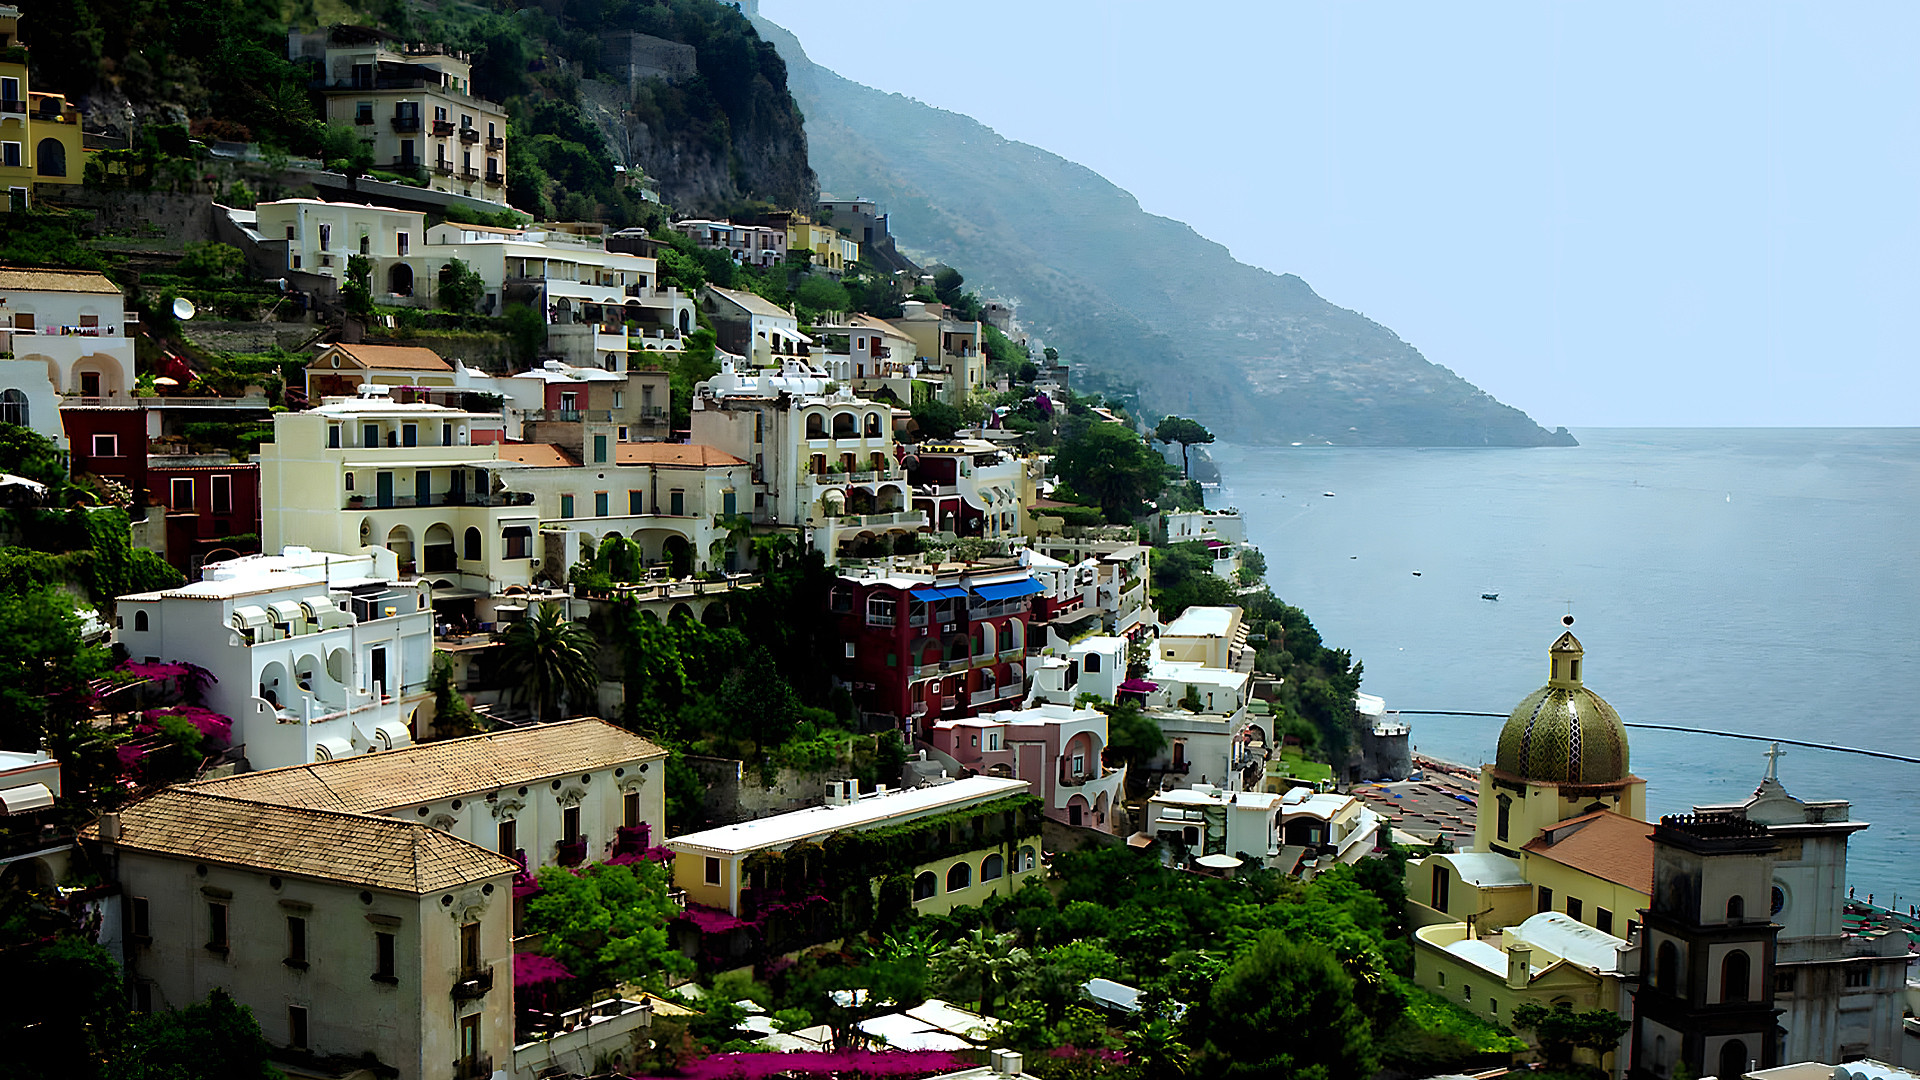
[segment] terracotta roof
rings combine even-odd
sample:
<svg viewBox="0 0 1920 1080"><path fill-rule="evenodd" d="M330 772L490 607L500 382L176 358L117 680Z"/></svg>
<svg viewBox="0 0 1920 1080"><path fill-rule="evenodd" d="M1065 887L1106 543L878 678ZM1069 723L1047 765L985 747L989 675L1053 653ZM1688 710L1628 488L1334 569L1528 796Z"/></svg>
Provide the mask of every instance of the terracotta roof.
<svg viewBox="0 0 1920 1080"><path fill-rule="evenodd" d="M190 788L172 788L120 810L120 837L112 842L126 849L419 895L513 873L519 866L507 858L424 824L370 815L254 802ZM100 840L98 823L83 829L85 838Z"/></svg>
<svg viewBox="0 0 1920 1080"><path fill-rule="evenodd" d="M1653 825L1609 810L1599 810L1555 824L1524 846L1525 851L1582 872L1651 895L1654 869Z"/></svg>
<svg viewBox="0 0 1920 1080"><path fill-rule="evenodd" d="M337 343L329 346L308 367L317 368L329 352L336 350L362 367L380 369L438 371L452 372L451 366L430 348Z"/></svg>
<svg viewBox="0 0 1920 1080"><path fill-rule="evenodd" d="M573 466L579 464L557 445L537 443L500 443L498 453L500 460L517 462L543 467Z"/></svg>
<svg viewBox="0 0 1920 1080"><path fill-rule="evenodd" d="M193 789L235 798L356 813L378 813L544 781L644 759L665 758L665 749L602 720L589 718L424 743L390 751L243 774L193 785Z"/></svg>
<svg viewBox="0 0 1920 1080"><path fill-rule="evenodd" d="M704 468L742 466L747 464L744 460L709 446L694 444L656 443L622 443L617 446L616 460L620 465L637 464Z"/></svg>
<svg viewBox="0 0 1920 1080"><path fill-rule="evenodd" d="M0 290L15 291L47 291L110 294L118 295L123 290L98 272L68 270L0 267Z"/></svg>

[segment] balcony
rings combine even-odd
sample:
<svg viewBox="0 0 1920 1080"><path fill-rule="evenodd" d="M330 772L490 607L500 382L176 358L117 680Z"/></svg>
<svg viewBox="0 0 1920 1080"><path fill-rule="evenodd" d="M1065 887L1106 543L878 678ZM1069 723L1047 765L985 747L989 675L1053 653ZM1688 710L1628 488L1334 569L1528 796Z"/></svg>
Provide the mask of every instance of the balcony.
<svg viewBox="0 0 1920 1080"><path fill-rule="evenodd" d="M435 161L433 171L441 175L448 176L453 174L453 167L450 162L443 160Z"/></svg>
<svg viewBox="0 0 1920 1080"><path fill-rule="evenodd" d="M484 182L490 185L499 185L504 183L504 177L502 173L490 169L485 175Z"/></svg>
<svg viewBox="0 0 1920 1080"><path fill-rule="evenodd" d="M480 138L479 130L469 127L459 129L459 139L462 143L469 144L473 144L478 142Z"/></svg>
<svg viewBox="0 0 1920 1080"><path fill-rule="evenodd" d="M504 149L504 141L503 137L493 136L486 140L487 150L497 152Z"/></svg>
<svg viewBox="0 0 1920 1080"><path fill-rule="evenodd" d="M458 972L452 987L451 995L454 1001L468 1001L480 998L492 989L494 982L494 968L490 966L483 968Z"/></svg>
<svg viewBox="0 0 1920 1080"><path fill-rule="evenodd" d="M452 136L455 130L455 126L451 121L441 120L434 120L432 127L432 135L439 137L445 137Z"/></svg>
<svg viewBox="0 0 1920 1080"><path fill-rule="evenodd" d="M360 126L370 126L375 124L375 116L370 112L361 112L355 114L354 123Z"/></svg>
<svg viewBox="0 0 1920 1080"><path fill-rule="evenodd" d="M460 171L461 178L468 180L478 180L480 175L476 169L470 166L463 166Z"/></svg>
<svg viewBox="0 0 1920 1080"><path fill-rule="evenodd" d="M345 498L343 509L354 510L377 509L402 509L440 507L504 507L533 505L534 495L530 492L506 491L494 494L482 494L475 492L449 491L433 493L424 497L412 495L395 495L383 500L377 495L354 494Z"/></svg>
<svg viewBox="0 0 1920 1080"><path fill-rule="evenodd" d="M25 114L27 110L25 101L17 99L0 99L0 113L10 113Z"/></svg>
<svg viewBox="0 0 1920 1080"><path fill-rule="evenodd" d="M420 117L416 115L405 115L397 114L391 117L391 127L396 132L419 132L422 128L422 122Z"/></svg>
<svg viewBox="0 0 1920 1080"><path fill-rule="evenodd" d="M477 1056L457 1059L453 1062L453 1080L486 1080L492 1076L494 1071L491 1056Z"/></svg>

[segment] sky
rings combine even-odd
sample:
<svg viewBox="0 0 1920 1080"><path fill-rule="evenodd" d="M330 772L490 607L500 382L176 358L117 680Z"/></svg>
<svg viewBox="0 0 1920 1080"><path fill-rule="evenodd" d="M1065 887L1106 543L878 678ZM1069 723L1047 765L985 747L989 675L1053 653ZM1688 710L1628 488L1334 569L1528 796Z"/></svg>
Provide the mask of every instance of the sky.
<svg viewBox="0 0 1920 1080"><path fill-rule="evenodd" d="M1088 166L1134 194L1147 211L1183 221L1254 266L1300 275L1325 298L1382 322L1426 355L1549 426L1920 426L1920 378L1913 313L1920 288L1920 4L1723 3L1499 4L1222 2L1172 5L1131 0L969 0L958 5L871 0L761 0L761 14L795 32L813 60L856 81L969 115L1001 133Z"/></svg>

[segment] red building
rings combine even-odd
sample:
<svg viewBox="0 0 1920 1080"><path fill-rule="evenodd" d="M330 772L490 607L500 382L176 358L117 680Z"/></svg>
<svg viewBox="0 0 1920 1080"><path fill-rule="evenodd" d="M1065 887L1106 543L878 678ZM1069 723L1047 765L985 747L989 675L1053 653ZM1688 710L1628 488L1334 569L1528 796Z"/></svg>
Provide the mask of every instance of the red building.
<svg viewBox="0 0 1920 1080"><path fill-rule="evenodd" d="M90 474L127 485L131 489L134 507L146 506L148 488L147 465L148 434L146 410L141 408L67 405L60 409L61 420L69 442L73 476Z"/></svg>
<svg viewBox="0 0 1920 1080"><path fill-rule="evenodd" d="M928 568L880 569L857 576L843 574L831 592L829 604L847 651L839 674L863 712L893 717L908 737L926 737L935 721L971 716L984 709L1016 707L1024 692L1033 598L1044 588L1023 565L971 565L935 573Z"/></svg>
<svg viewBox="0 0 1920 1080"><path fill-rule="evenodd" d="M256 463L223 461L214 456L150 456L146 474L151 490L149 516L164 513L167 561L194 579L203 563L259 552L260 525L259 469Z"/></svg>

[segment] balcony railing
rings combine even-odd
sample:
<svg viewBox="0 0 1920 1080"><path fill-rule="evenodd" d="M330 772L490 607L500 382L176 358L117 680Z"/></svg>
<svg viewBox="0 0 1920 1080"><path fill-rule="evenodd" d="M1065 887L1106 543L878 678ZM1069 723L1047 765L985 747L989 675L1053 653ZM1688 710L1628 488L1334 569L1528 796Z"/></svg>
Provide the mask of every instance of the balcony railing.
<svg viewBox="0 0 1920 1080"><path fill-rule="evenodd" d="M432 127L432 134L438 137L447 137L453 135L455 130L455 126L451 121L441 120L434 120Z"/></svg>
<svg viewBox="0 0 1920 1080"><path fill-rule="evenodd" d="M447 161L442 160L436 162L433 167L436 173L449 176L453 174L453 167L451 163Z"/></svg>
<svg viewBox="0 0 1920 1080"><path fill-rule="evenodd" d="M468 127L469 128L461 128L459 132L459 139L462 143L471 144L478 142L480 138L480 133L477 129Z"/></svg>
<svg viewBox="0 0 1920 1080"><path fill-rule="evenodd" d="M533 505L534 493L509 491L492 494L450 491L443 493L437 492L423 498L413 495L396 495L383 499L376 495L355 494L347 497L343 509L397 509L431 507L500 507Z"/></svg>
<svg viewBox="0 0 1920 1080"><path fill-rule="evenodd" d="M421 118L416 115L394 115L391 119L391 126L395 132L416 132L421 130L422 126Z"/></svg>
<svg viewBox="0 0 1920 1080"><path fill-rule="evenodd" d="M504 149L504 138L496 136L490 136L486 141L488 151L499 151Z"/></svg>
<svg viewBox="0 0 1920 1080"><path fill-rule="evenodd" d="M460 171L461 178L469 180L475 180L479 179L479 172L474 168L470 166L463 166Z"/></svg>
<svg viewBox="0 0 1920 1080"><path fill-rule="evenodd" d="M457 973L451 992L452 998L457 1001L468 1001L482 997L492 989L494 982L494 968L490 966L484 968Z"/></svg>
<svg viewBox="0 0 1920 1080"><path fill-rule="evenodd" d="M485 175L484 182L490 185L497 185L505 183L503 174L497 171L489 170Z"/></svg>

